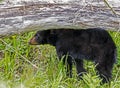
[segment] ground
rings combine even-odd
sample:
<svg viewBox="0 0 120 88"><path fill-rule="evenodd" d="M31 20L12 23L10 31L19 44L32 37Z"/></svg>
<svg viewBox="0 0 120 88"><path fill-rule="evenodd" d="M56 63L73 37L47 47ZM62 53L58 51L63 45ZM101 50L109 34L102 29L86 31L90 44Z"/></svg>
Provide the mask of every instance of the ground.
<svg viewBox="0 0 120 88"><path fill-rule="evenodd" d="M120 75L120 54L119 56L120 50L120 33L114 32L109 32L113 38L117 46L118 54L118 59L113 69L113 78L110 85L108 84L100 85L100 80L98 76L96 76L96 72L95 72L93 63L91 62L85 62L85 66L88 72L88 74L83 76L83 80L78 81L78 80L76 77L76 71L74 66L73 71L73 78L70 78L66 77L64 66L63 67L62 62L60 62L56 59L57 57L56 53L55 48L49 45L39 46L30 46L28 43L29 39L34 35L34 32L29 32L31 33L25 33L20 35L16 35L9 37L0 39L0 88L114 88L120 88Z"/></svg>

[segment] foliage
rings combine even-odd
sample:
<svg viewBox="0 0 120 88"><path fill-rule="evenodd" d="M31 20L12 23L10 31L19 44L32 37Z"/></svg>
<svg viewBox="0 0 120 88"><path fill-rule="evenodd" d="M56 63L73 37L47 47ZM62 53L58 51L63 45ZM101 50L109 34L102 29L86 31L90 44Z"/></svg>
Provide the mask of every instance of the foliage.
<svg viewBox="0 0 120 88"><path fill-rule="evenodd" d="M1 39L0 40L0 78L1 80L0 84L0 88L120 88L120 63L120 54L119 56L120 50L120 33L113 32L109 32L112 36L117 46L118 52L118 60L113 69L113 78L110 85L108 84L100 85L100 81L101 81L97 75L96 74L95 67L93 63L85 61L85 66L88 72L87 74L83 76L83 80L78 80L76 76L76 71L74 66L73 71L73 78L70 78L66 77L65 73L65 69L61 61L58 61L55 49L54 47L48 45L40 46L30 46L28 43L29 39L31 38L34 33L35 32L29 32L31 33L27 33L19 35L15 35L7 38Z"/></svg>

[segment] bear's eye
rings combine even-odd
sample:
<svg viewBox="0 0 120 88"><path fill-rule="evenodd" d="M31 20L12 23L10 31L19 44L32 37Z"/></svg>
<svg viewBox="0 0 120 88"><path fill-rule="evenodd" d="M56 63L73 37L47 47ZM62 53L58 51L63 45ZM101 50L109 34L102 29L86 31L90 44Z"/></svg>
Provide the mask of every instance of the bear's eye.
<svg viewBox="0 0 120 88"><path fill-rule="evenodd" d="M36 34L35 37L36 40L39 40L40 39L40 35L38 34Z"/></svg>

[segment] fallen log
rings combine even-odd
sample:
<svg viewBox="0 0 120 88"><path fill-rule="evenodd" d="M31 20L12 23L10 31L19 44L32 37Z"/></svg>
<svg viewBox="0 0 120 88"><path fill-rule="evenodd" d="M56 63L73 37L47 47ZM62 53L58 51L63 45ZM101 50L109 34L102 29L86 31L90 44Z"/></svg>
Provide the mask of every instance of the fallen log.
<svg viewBox="0 0 120 88"><path fill-rule="evenodd" d="M92 3L90 0L86 0L88 2L84 2L85 0L81 0L82 1L76 0L68 0L65 2L63 2L65 0L60 0L61 2L54 2L49 2L49 0L43 1L38 0L37 2L22 2L18 4L12 4L8 5L8 3L0 5L0 36L4 36L13 34L18 33L35 30L42 30L56 28L56 29L61 28L84 28L99 27L114 30L116 31L120 29L120 2L114 3L113 2L111 3L110 4L115 13L102 1L93 0Z"/></svg>

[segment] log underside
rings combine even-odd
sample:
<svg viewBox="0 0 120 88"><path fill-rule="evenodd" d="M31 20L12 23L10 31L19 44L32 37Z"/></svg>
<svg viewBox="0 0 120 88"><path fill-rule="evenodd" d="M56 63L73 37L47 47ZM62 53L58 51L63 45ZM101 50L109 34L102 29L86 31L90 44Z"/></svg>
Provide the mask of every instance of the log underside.
<svg viewBox="0 0 120 88"><path fill-rule="evenodd" d="M42 30L56 28L56 29L61 28L85 28L98 27L115 30L116 32L119 28L120 30L120 14L119 16L120 11L120 7L113 7L114 11L118 14L113 14L113 12L105 5L98 4L82 5L74 3L61 3L63 4L55 3L43 3L39 2L41 3L34 3L23 5L18 6L14 6L10 7L11 6L5 7L1 7L0 10L0 36L4 36L13 34L18 33L35 30Z"/></svg>

